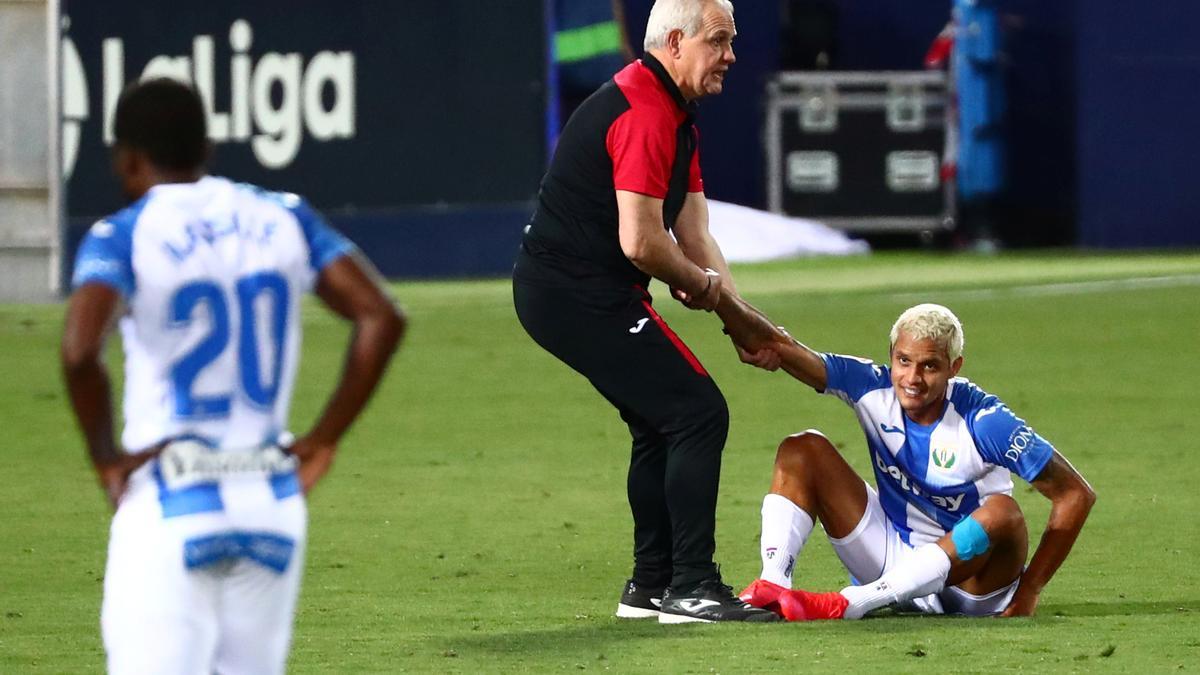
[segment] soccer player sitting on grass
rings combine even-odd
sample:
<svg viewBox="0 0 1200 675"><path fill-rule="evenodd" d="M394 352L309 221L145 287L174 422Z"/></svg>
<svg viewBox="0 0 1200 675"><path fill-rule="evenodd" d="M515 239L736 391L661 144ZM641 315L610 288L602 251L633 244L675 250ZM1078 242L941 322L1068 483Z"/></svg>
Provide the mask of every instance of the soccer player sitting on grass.
<svg viewBox="0 0 1200 675"><path fill-rule="evenodd" d="M786 438L778 448L771 488L762 505L762 574L739 597L755 606L768 608L791 620L858 618L880 607L932 614L1027 616L1034 614L1041 591L1069 553L1095 501L1094 491L1069 462L1001 401L958 374L963 362L963 329L955 314L940 305L922 304L903 311L890 333L890 367L862 359L814 351L776 330L773 342L787 372L816 390L836 397L851 405L864 431L877 488L873 488L857 475L823 434L812 429ZM791 590L794 563L818 519L851 577L861 583L830 594ZM1027 567L1028 533L1021 509L1011 496L1013 471L1052 501L1048 525ZM717 308L733 338L747 349L771 330L766 318L740 300L731 299Z"/></svg>

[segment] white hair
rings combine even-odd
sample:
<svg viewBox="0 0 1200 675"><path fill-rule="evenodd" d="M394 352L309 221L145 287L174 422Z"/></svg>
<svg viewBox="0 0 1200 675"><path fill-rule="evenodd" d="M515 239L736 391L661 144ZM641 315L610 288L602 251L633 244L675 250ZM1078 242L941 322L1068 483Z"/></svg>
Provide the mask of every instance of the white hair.
<svg viewBox="0 0 1200 675"><path fill-rule="evenodd" d="M648 18L643 46L645 50L666 47L668 35L674 30L682 30L685 37L693 37L701 30L704 11L710 3L732 15L734 10L731 0L656 0Z"/></svg>
<svg viewBox="0 0 1200 675"><path fill-rule="evenodd" d="M963 354L964 336L962 324L952 311L942 305L926 303L914 306L904 311L895 322L890 333L890 348L894 348L901 332L905 333L914 340L931 339L944 348L952 363Z"/></svg>

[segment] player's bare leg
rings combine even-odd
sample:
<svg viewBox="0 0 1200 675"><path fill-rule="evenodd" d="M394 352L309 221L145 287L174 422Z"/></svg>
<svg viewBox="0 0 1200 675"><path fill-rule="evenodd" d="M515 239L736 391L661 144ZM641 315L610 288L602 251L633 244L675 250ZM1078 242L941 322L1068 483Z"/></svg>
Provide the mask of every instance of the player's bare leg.
<svg viewBox="0 0 1200 675"><path fill-rule="evenodd" d="M830 537L839 538L846 536L856 527L866 510L867 496L865 484L826 437L817 430L808 430L788 437L780 445L777 451L770 493L784 497L820 522Z"/></svg>
<svg viewBox="0 0 1200 675"><path fill-rule="evenodd" d="M963 561L954 541L953 533L949 533L937 542L951 559L951 570L946 584L956 586L973 595L985 595L1009 585L1021 575L1028 553L1028 533L1026 523L1018 503L1007 495L993 495L969 516L982 526L990 544L985 552L973 556Z"/></svg>
<svg viewBox="0 0 1200 675"><path fill-rule="evenodd" d="M847 587L838 593L810 593L803 591L785 591L777 600L782 614L790 620L837 618L859 618L874 609L935 593L952 584L973 595L983 596L1011 585L1022 572L1028 548L1028 537L1024 519L1017 502L1006 495L994 495L936 542L918 547L907 557L871 584ZM842 605L836 595L845 599Z"/></svg>
<svg viewBox="0 0 1200 675"><path fill-rule="evenodd" d="M817 521L821 522L827 534L835 539L848 536L862 519L867 507L867 487L827 438L814 429L787 437L778 447L770 492L764 499L762 509L761 553L763 566L760 578L743 591L740 597L751 604L779 611L778 598L781 592L790 588L795 561Z"/></svg>

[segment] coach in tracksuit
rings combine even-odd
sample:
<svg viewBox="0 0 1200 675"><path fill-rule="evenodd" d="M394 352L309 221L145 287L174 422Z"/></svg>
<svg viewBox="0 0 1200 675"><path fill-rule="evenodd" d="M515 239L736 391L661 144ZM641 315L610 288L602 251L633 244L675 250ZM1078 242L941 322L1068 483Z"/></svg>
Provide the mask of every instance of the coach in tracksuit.
<svg viewBox="0 0 1200 675"><path fill-rule="evenodd" d="M722 293L734 290L727 265L708 229L708 214L699 167L694 116L696 99L722 91L725 74L735 59L731 45L735 32L732 4L725 0L657 0L647 23L644 57L621 70L578 108L566 125L539 191L537 208L526 231L514 271L514 302L521 324L538 344L581 374L619 411L633 438L627 491L634 519L634 569L616 613L628 618L657 617L661 623L725 620L771 620L775 618L742 602L722 583L713 560L715 519L721 456L728 430L728 409L722 394L698 359L655 311L647 287L651 277L664 281L690 309L714 310ZM743 361L769 369L778 368L778 356L768 349L753 354L738 350Z"/></svg>

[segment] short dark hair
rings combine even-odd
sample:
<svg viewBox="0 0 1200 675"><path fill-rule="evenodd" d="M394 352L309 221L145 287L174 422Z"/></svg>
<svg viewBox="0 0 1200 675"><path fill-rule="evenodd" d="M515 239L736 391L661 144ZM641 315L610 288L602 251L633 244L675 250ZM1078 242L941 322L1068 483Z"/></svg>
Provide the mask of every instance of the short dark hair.
<svg viewBox="0 0 1200 675"><path fill-rule="evenodd" d="M143 151L148 155L151 162L162 168L183 170L199 168L206 163L208 151L208 143L204 107L196 91L186 84L167 78L156 78L130 84L124 89L117 103L114 125L114 135L117 143Z"/></svg>

